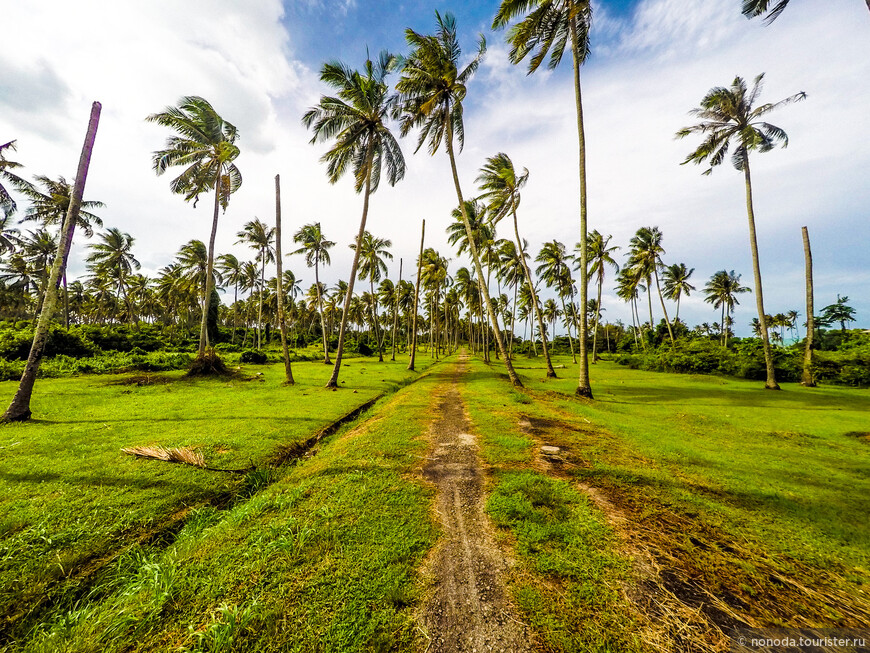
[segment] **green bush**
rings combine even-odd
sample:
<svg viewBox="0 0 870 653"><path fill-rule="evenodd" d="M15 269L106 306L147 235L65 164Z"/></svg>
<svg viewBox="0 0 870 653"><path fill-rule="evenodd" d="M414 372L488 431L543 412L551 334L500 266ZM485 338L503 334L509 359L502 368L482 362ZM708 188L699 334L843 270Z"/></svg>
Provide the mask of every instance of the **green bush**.
<svg viewBox="0 0 870 653"><path fill-rule="evenodd" d="M240 363L263 364L267 362L268 358L267 354L260 350L249 349L242 352L240 359Z"/></svg>

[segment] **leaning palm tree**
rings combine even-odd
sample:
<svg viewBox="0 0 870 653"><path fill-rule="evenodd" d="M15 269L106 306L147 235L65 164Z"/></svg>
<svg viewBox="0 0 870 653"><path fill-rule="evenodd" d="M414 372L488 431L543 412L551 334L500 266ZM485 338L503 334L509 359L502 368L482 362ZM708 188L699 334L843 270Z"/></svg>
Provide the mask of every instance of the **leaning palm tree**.
<svg viewBox="0 0 870 653"><path fill-rule="evenodd" d="M651 325L654 329L651 301L651 283L654 278L670 340L674 344L673 332L664 302L660 284L658 270L664 266L660 256L666 252L662 246L663 235L658 227L641 227L630 241L631 249L628 263L629 267L636 268L641 277L645 279L647 283Z"/></svg>
<svg viewBox="0 0 870 653"><path fill-rule="evenodd" d="M387 274L387 267L384 259L393 259L393 255L386 249L392 246L390 239L376 238L370 232L365 231L360 242L359 250L359 257L361 261L359 267L359 280L370 280L372 320L374 326L379 358L379 362L383 362L382 342L378 322L377 306L378 302L374 287L375 282L380 282L382 274ZM357 249L356 245L351 245L351 249Z"/></svg>
<svg viewBox="0 0 870 653"><path fill-rule="evenodd" d="M304 254L307 266L315 268L315 286L317 290L317 305L321 320L321 326L324 354L324 364L331 364L328 349L328 340L322 294L319 279L319 266L321 262L325 265L331 265L329 251L336 243L328 240L323 236L320 223L316 222L301 227L294 236L294 242L303 245L290 254Z"/></svg>
<svg viewBox="0 0 870 653"><path fill-rule="evenodd" d="M503 0L493 21L493 29L504 28L520 15L528 14L509 29L507 40L511 47L509 55L512 62L517 64L531 54L528 73L534 73L549 54L548 68L555 69L561 61L567 46L572 54L578 138L580 198L580 305L585 306L587 302L587 274L588 270L587 233L587 199L585 135L580 80L580 68L590 52L589 35L592 19L592 0ZM585 312L581 311L579 326L580 369L576 395L593 399L589 375L587 348L587 321Z"/></svg>
<svg viewBox="0 0 870 653"><path fill-rule="evenodd" d="M504 153L499 153L487 159L476 180L482 192L481 198L489 201L488 211L491 223L496 224L509 213L512 217L518 253L516 258L521 263L532 300L532 304L539 329L542 335L542 345L547 367L547 378L557 378L553 368L544 331L542 318L538 309L538 301L528 266L522 240L518 228L517 209L521 200L520 191L528 181L529 171L524 168L522 174L518 174L509 156Z"/></svg>
<svg viewBox="0 0 870 653"><path fill-rule="evenodd" d="M257 349L262 348L262 328L263 300L265 285L265 267L267 263L273 263L275 259L275 228L267 225L255 217L254 221L249 221L238 234L236 244L246 244L257 252L256 261L260 263L260 270L257 339Z"/></svg>
<svg viewBox="0 0 870 653"><path fill-rule="evenodd" d="M327 172L330 183L336 183L351 166L353 170L356 192L363 192L364 198L359 230L355 240L357 244L363 240L368 212L370 194L378 189L382 167L386 166L388 182L393 185L403 178L405 171L405 162L397 141L386 125L386 119L395 106L395 99L389 93L386 77L395 64L396 58L385 51L380 54L377 63L368 59L364 65L364 72L354 71L338 61L326 63L321 72L321 80L337 90L337 97L322 96L319 104L304 115L303 123L314 131L312 142L335 139L335 143L321 159L327 166ZM361 252L358 246L354 256L342 314L335 365L326 387L331 388L337 387L349 310Z"/></svg>
<svg viewBox="0 0 870 653"><path fill-rule="evenodd" d="M166 148L153 153L152 162L155 173L162 176L170 167L179 166L184 168L183 172L170 183L171 192L184 195L185 201L193 201L195 207L200 195L211 190L215 191L211 233L208 247L206 276L201 305L202 309L198 357L203 358L209 345L208 332L208 309L214 287L212 271L214 266L214 250L220 209L226 210L230 195L242 185L242 175L233 161L241 154L236 142L239 136L236 127L222 118L208 101L196 96L182 97L177 107L168 107L162 112L149 115L146 120L172 129L176 134L167 139Z"/></svg>
<svg viewBox="0 0 870 653"><path fill-rule="evenodd" d="M780 143L785 148L788 143L787 134L780 128L761 120L767 114L779 107L805 99L806 93L800 92L774 104L769 103L754 107L762 88L763 73L755 78L752 90L748 89L744 80L738 76L734 79L730 88L716 87L710 90L702 100L700 108L694 109L689 113L701 119L701 123L679 130L675 137L682 138L694 133L700 133L704 139L700 146L683 160L683 164L708 162L710 166L703 174L710 174L713 168L723 162L731 146L735 147L731 160L735 168L744 173L745 189L757 308L767 371L766 389L779 389L776 379L764 311L761 275L755 225L749 157L751 151L768 152Z"/></svg>
<svg viewBox="0 0 870 653"><path fill-rule="evenodd" d="M588 236L587 250L590 267L588 277L596 276L598 288L595 304L596 310L595 314L600 315L601 310L601 298L606 266L612 267L615 272L619 272L619 266L613 258L612 253L619 249L619 245L608 247L612 236L605 237L594 229ZM593 364L598 361L597 348L597 338L599 321L596 317L593 335ZM574 249L580 249L579 242Z"/></svg>
<svg viewBox="0 0 870 653"><path fill-rule="evenodd" d="M451 14L442 15L436 11L437 30L433 35L420 34L409 28L406 31L406 40L413 50L402 62L402 75L397 85L402 101L402 134L406 135L415 127L421 127L416 150L428 142L429 154L434 155L443 142L447 151L459 207L466 230L468 244L479 279L483 279L481 261L466 210L466 204L459 181L454 150L455 140L461 152L464 143L463 102L466 96L468 83L480 64L486 49L485 40L480 36L476 53L463 69L459 69L461 50L458 42L455 20ZM487 287L483 286L484 300L490 323L512 384L521 387L521 382L508 358L495 313L489 299Z"/></svg>
<svg viewBox="0 0 870 653"><path fill-rule="evenodd" d="M86 259L89 268L94 275L103 276L113 281L116 286L118 294L122 299L127 309L127 317L131 326L135 321L133 307L129 297L127 280L134 270L140 269L140 262L132 255L133 238L130 234L122 232L116 228L111 228L99 236L102 242L94 243L89 246L90 252Z"/></svg>

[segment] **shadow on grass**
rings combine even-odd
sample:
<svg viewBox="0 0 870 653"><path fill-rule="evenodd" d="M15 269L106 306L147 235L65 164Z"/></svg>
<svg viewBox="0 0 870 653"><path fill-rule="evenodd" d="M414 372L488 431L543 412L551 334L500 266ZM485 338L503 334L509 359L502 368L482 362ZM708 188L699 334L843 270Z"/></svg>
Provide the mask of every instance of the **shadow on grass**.
<svg viewBox="0 0 870 653"><path fill-rule="evenodd" d="M112 476L100 475L74 475L45 472L16 473L0 471L0 479L12 483L25 483L38 484L52 482L75 486L116 487L122 488L132 486L140 489L161 488L170 488L192 493L184 496L189 498L205 491L210 491L214 489L193 483L159 478L144 478L140 476L126 476L116 473ZM206 471L204 477L214 478Z"/></svg>

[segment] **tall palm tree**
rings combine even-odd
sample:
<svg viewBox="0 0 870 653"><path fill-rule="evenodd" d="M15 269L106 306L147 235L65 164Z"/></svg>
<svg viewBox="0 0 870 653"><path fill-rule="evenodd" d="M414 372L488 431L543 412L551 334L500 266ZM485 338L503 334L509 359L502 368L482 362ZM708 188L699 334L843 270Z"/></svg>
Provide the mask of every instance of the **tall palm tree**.
<svg viewBox="0 0 870 653"><path fill-rule="evenodd" d="M661 245L663 236L658 227L641 227L630 241L631 249L628 265L637 269L641 277L645 279L647 284L651 326L654 330L650 291L652 279L654 278L670 339L672 344L674 344L673 332L663 299L658 272L664 265L660 256L666 252Z"/></svg>
<svg viewBox="0 0 870 653"><path fill-rule="evenodd" d="M586 151L580 73L580 68L590 52L589 35L592 19L592 0L502 0L493 22L493 29L504 28L520 15L524 17L508 30L507 41L511 47L509 55L512 62L517 64L530 55L528 73L534 73L549 54L548 69L556 69L568 46L572 55L578 140L578 167L580 190L580 305L586 306L588 281ZM581 312L579 324L580 369L576 394L589 399L593 398L589 375L587 347L587 323L585 312Z"/></svg>
<svg viewBox="0 0 870 653"><path fill-rule="evenodd" d="M669 299L676 302L677 307L675 317L675 321L679 319L680 302L682 295L690 296L690 292L695 290L695 287L688 282L695 269L693 268L689 269L684 263L678 263L663 267L663 274L664 296Z"/></svg>
<svg viewBox="0 0 870 653"><path fill-rule="evenodd" d="M424 35L407 28L406 40L413 50L402 62L402 75L397 85L402 101L402 135L408 134L415 127L421 127L416 151L427 141L430 155L434 155L443 142L448 156L460 212L465 225L468 244L479 279L483 278L481 260L469 220L456 166L454 147L456 142L461 152L464 145L463 101L466 96L468 83L478 68L486 50L485 40L480 36L476 53L465 67L460 70L459 61L462 53L458 42L455 20L451 14L442 15L436 11L437 30L431 35ZM488 317L512 384L521 388L522 384L506 354L504 343L486 287L482 287Z"/></svg>
<svg viewBox="0 0 870 653"><path fill-rule="evenodd" d="M171 192L184 195L185 201L193 201L195 207L200 195L211 190L215 191L212 224L207 253L207 264L201 305L202 309L198 357L204 357L208 346L208 310L214 285L213 278L214 252L220 209L226 210L230 195L241 187L242 176L234 161L241 153L236 143L239 136L236 127L222 118L208 101L198 96L181 97L177 107L166 107L163 112L149 115L146 120L172 129L176 134L167 139L165 149L154 152L152 157L153 169L157 175L163 175L170 167L181 166L185 170L170 183Z"/></svg>
<svg viewBox="0 0 870 653"><path fill-rule="evenodd" d="M641 337L640 341L643 349L646 349L646 342L645 337L642 331L642 325L639 315L637 304L640 289L643 288L642 280L636 269L627 267L623 267L618 273L616 278L617 284L616 288L617 296L625 301L629 302L632 316L633 332L635 340L635 347L638 343L638 333Z"/></svg>
<svg viewBox="0 0 870 653"><path fill-rule="evenodd" d="M326 163L329 183L336 183L349 168L353 168L356 192L364 192L363 209L355 244L361 243L365 229L368 212L370 194L376 191L380 181L382 166L386 166L388 182L393 185L403 178L405 171L405 162L397 141L386 125L386 119L397 103L389 91L385 78L395 64L396 58L385 51L380 54L377 62L365 61L363 74L336 61L325 64L321 72L321 80L337 90L337 97L322 96L319 104L304 115L303 123L314 131L312 142L335 139L335 143L320 160ZM355 251L342 314L335 366L326 387L337 387L349 309L361 253L359 246Z"/></svg>
<svg viewBox="0 0 870 653"><path fill-rule="evenodd" d="M386 249L392 246L392 242L388 239L376 238L370 232L365 231L360 242L359 251L360 264L359 269L359 280L370 280L370 289L373 300L371 306L373 312L372 319L374 326L379 358L379 362L383 362L382 343L378 323L377 302L377 295L374 289L374 283L380 281L382 274L387 274L387 267L384 259L392 260L394 256ZM351 249L357 249L355 245L351 245Z"/></svg>
<svg viewBox="0 0 870 653"><path fill-rule="evenodd" d="M737 295L752 291L751 289L740 284L741 276L733 271L722 270L715 273L704 287L705 296L705 302L713 304L714 308L721 308L722 330L722 347L727 347L728 330L727 326L731 320L731 315L735 305L739 305Z"/></svg>
<svg viewBox="0 0 870 653"><path fill-rule="evenodd" d="M111 228L99 235L102 242L94 243L89 246L91 253L86 257L88 267L93 274L111 279L116 285L118 295L122 298L127 310L127 316L131 325L135 322L135 318L132 304L128 295L127 280L132 273L140 268L140 262L131 254L134 240L130 234L122 232L116 228Z"/></svg>
<svg viewBox="0 0 870 653"><path fill-rule="evenodd" d="M324 364L331 364L328 349L328 336L323 305L323 301L319 279L319 266L322 261L324 265L331 265L329 250L334 246L335 242L327 240L322 233L320 222L316 222L302 226L294 236L294 242L303 245L290 254L304 254L307 266L315 268L315 285L317 289L317 305L321 320L321 325L324 354Z"/></svg>
<svg viewBox="0 0 870 653"><path fill-rule="evenodd" d="M764 310L762 284L755 225L749 157L751 151L768 152L780 143L785 148L788 143L787 134L780 128L760 119L778 107L805 99L806 94L801 92L773 104L769 103L754 107L762 88L763 73L755 78L752 90L748 89L744 80L738 76L734 79L730 88L716 87L710 90L701 101L700 108L694 109L689 113L701 119L701 123L679 130L675 137L682 138L694 133L699 133L705 138L700 146L686 157L682 164L708 162L710 166L703 174L710 174L713 168L723 162L731 146L735 148L731 158L733 166L744 175L750 242L753 264L756 300L766 365L767 377L765 387L769 389L780 389L776 381Z"/></svg>
<svg viewBox="0 0 870 653"><path fill-rule="evenodd" d="M561 301L562 307L561 314L568 315L565 306L565 298L569 296L573 298L573 281L568 263L573 257L566 253L565 245L557 240L545 242L535 260L540 264L536 269L536 273L549 287L554 287ZM568 322L567 333L573 362L577 363L576 353L571 335L570 322ZM555 338L555 329L552 336Z"/></svg>
<svg viewBox="0 0 870 653"><path fill-rule="evenodd" d="M596 276L598 285L595 315L600 315L601 309L601 298L606 266L612 267L615 272L619 272L619 266L613 258L612 253L619 249L619 246L608 246L612 238L612 234L605 237L594 229L588 236L587 250L590 267L588 277ZM598 360L597 349L598 320L596 317L593 335L593 364ZM579 242L574 250L580 249Z"/></svg>
<svg viewBox="0 0 870 653"><path fill-rule="evenodd" d="M237 239L236 244L246 244L257 252L256 261L260 263L260 270L257 339L257 349L262 348L262 318L263 298L265 287L265 267L267 263L273 263L275 259L275 228L269 226L257 218L246 223L241 231L237 233Z"/></svg>
<svg viewBox="0 0 870 653"><path fill-rule="evenodd" d="M528 181L529 171L524 168L522 174L518 174L509 156L504 153L499 153L487 159L476 180L482 192L481 198L489 201L488 209L491 222L496 224L509 213L512 217L518 253L517 258L522 265L525 279L532 297L532 305L542 338L542 345L547 367L547 378L557 378L553 368L544 332L542 318L538 309L538 301L526 259L523 243L518 228L517 210L521 200L520 191Z"/></svg>
<svg viewBox="0 0 870 653"><path fill-rule="evenodd" d="M770 23L774 21L787 7L790 0L776 0L776 3L771 7L771 0L743 0L742 7L742 13L748 18L754 18L760 16L764 16L765 22ZM869 10L870 8L870 0L865 0Z"/></svg>

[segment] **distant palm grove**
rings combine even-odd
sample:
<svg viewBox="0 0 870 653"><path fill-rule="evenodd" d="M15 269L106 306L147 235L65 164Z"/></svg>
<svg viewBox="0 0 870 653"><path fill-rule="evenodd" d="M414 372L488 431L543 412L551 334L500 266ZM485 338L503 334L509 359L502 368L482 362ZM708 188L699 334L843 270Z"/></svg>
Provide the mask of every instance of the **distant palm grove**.
<svg viewBox="0 0 870 653"><path fill-rule="evenodd" d="M338 385L343 355L370 355L382 360L414 355L417 345L441 357L464 345L487 360L497 359L515 385L522 385L512 362L522 356L545 358L548 378L563 374L549 360L555 352L571 355L579 397L594 398L588 370L604 354L628 366L671 371L732 374L761 380L772 390L782 381L870 384L870 340L865 332L849 328L857 317L847 297L825 297L817 309L813 303L810 247L806 239L807 302L770 311L765 305L756 230L750 157L789 143L785 130L767 122L767 113L806 98L802 92L775 103L761 103L763 74L748 83L741 77L709 90L691 112L695 123L677 132L676 138L698 138L682 163L705 164L707 174L727 160L744 176L752 270L720 270L707 279L695 277L694 262L667 258L667 234L653 224L640 224L629 242L614 242L604 217L588 214L586 153L580 71L590 51L591 4L577 0L526 2L503 0L492 26L506 29L510 60L534 73L542 64L555 69L567 54L574 72L579 190L575 241L548 240L535 252L523 236L522 191L535 175L504 152L492 152L479 166L476 179L461 179L456 168L467 138L462 109L487 47L482 35L470 56L461 50L453 15L437 13L431 34L406 30L407 54L382 53L357 70L338 60L325 63L320 78L329 91L301 118L315 142L328 146L323 161L329 182L338 183L349 173L360 196L360 222L343 233L326 233L318 222L286 225L280 249L285 271L277 273L276 225L272 218L250 216L235 237L248 256L215 251L215 238L244 178L235 162L245 142L237 128L203 97L190 96L146 118L165 129L165 142L150 155L155 174L169 176L169 190L189 202L212 201L212 222L201 238L178 244L177 254L153 277L141 275L134 235L104 224L107 207L97 199L74 201L73 181L22 173L14 139L0 146L0 374L7 379L20 377L38 321L49 331L44 355L60 359L42 373L112 370L125 366L178 367L226 352L241 352L244 362L261 362L279 356L279 333L283 325L294 359L307 358L335 366L328 386ZM413 134L420 149L450 165L455 208L450 215L428 216L428 229L446 230L453 252L439 252L429 246L421 223L421 252L397 252L388 233L371 232L367 225L371 193L401 182L408 164L397 137ZM695 292L710 304L710 320L690 327L680 316L681 303ZM65 231L85 250L86 272L82 278L66 278ZM333 286L321 281L337 248L353 248L353 264ZM751 338L735 337L733 314L740 301L756 303ZM609 320L603 291L610 288L630 309L631 321ZM788 3L746 2L743 13L774 18ZM50 320L40 320L47 296L55 291L49 275L58 258L62 259ZM470 266L451 266L455 255L467 256Z"/></svg>

